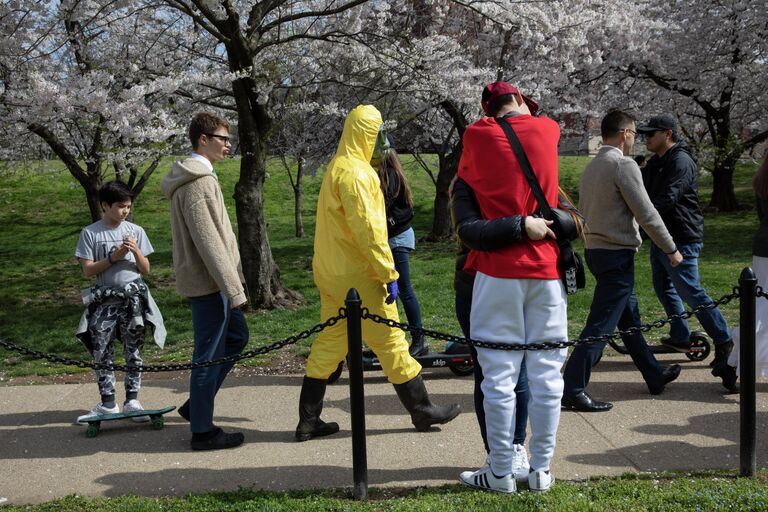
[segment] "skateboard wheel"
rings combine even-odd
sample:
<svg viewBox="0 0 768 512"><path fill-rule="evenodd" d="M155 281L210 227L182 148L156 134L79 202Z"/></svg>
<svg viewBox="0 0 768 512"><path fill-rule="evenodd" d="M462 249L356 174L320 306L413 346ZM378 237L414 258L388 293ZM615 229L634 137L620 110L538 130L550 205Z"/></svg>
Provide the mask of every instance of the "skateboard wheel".
<svg viewBox="0 0 768 512"><path fill-rule="evenodd" d="M152 418L151 423L152 421L152 427L154 430L158 430L163 429L164 425L164 421L163 417L155 417L157 418Z"/></svg>
<svg viewBox="0 0 768 512"><path fill-rule="evenodd" d="M97 436L99 431L99 425L93 424L91 424L87 427L86 432L86 437L89 438L93 438Z"/></svg>

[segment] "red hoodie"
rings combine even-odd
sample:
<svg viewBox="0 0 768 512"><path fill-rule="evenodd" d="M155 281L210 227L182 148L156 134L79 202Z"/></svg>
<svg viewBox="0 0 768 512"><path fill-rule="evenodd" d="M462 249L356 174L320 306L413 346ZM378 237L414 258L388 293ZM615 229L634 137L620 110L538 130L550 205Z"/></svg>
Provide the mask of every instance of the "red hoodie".
<svg viewBox="0 0 768 512"><path fill-rule="evenodd" d="M488 220L511 215L532 215L538 208L538 204L520 166L502 129L493 118L486 117L469 126L463 135L463 149L458 174L474 191L483 217ZM532 279L559 279L560 275L557 263L559 252L556 242L550 238L538 241L524 240L500 250L490 251L472 250L463 269L472 273L479 272L497 278ZM560 132L559 125L549 118L526 115L513 115L505 119L515 130L550 206L556 206L558 194L558 144Z"/></svg>

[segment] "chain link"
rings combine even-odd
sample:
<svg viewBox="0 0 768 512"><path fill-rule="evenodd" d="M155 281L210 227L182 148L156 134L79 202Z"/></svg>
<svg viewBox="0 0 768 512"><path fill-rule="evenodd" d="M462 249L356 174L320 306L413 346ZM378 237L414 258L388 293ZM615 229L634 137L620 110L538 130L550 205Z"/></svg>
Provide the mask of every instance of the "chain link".
<svg viewBox="0 0 768 512"><path fill-rule="evenodd" d="M262 347L227 357L207 361L134 366L114 364L104 364L78 359L73 359L46 353L21 346L11 342L0 339L0 347L29 356L36 359L43 359L55 363L73 366L88 369L114 371L136 372L151 373L188 370L238 362L282 348L314 335L346 318L346 308L339 308L339 314L300 333Z"/></svg>
<svg viewBox="0 0 768 512"><path fill-rule="evenodd" d="M569 341L565 340L559 341L525 344L510 344L470 339L462 336L451 335L398 322L372 313L366 308L361 308L361 318L402 330L414 334L420 334L438 340L463 344L471 344L476 347L499 350L546 350L559 349L582 344L591 344L611 341L619 338L623 335L631 335L662 327L678 319L687 319L702 311L727 304L732 300L739 297L739 287L733 287L732 292L710 303L688 311L623 331ZM37 359L42 359L55 363L87 369L117 371L152 373L174 371L181 371L232 363L268 353L298 342L320 332L326 328L334 325L347 317L346 308L340 308L338 315L297 334L262 347L231 356L208 361L133 366L114 364L103 364L85 360L68 358L31 349L0 339L0 347ZM761 287L757 287L755 295L768 299L768 294L763 291Z"/></svg>
<svg viewBox="0 0 768 512"><path fill-rule="evenodd" d="M757 297L761 297L767 299L768 299L768 293L764 292L763 288L761 286L757 286L756 289L756 295Z"/></svg>
<svg viewBox="0 0 768 512"><path fill-rule="evenodd" d="M548 350L565 348L571 346L592 344L611 341L619 338L623 335L631 335L649 331L656 328L660 328L678 319L687 319L702 311L710 309L727 304L732 300L739 297L739 287L733 287L732 292L708 304L700 306L692 311L686 311L677 315L672 315L665 319L660 319L650 323L609 334L588 337L569 341L565 340L548 342L523 344L511 344L476 340L461 336L449 335L435 331L413 326L395 321L370 312L367 308L362 308L361 317L372 321L415 334L422 334L428 337L444 341L465 344L471 344L476 347L481 348L512 351L517 350Z"/></svg>

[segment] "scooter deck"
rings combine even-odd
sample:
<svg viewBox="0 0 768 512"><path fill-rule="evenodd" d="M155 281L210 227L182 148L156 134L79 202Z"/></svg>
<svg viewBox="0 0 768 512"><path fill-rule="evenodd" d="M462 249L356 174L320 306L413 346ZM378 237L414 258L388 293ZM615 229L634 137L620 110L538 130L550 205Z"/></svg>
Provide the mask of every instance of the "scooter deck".
<svg viewBox="0 0 768 512"><path fill-rule="evenodd" d="M136 411L116 413L101 415L96 415L83 418L82 423L87 423L86 437L97 437L102 422L107 421L117 420L135 417L148 416L152 427L156 430L162 429L164 425L164 420L163 415L176 409L176 406L170 406L160 409L148 409L140 411Z"/></svg>
<svg viewBox="0 0 768 512"><path fill-rule="evenodd" d="M473 361L470 353L462 354L429 353L428 354L414 358L420 363L423 368L442 368L469 367L471 371ZM382 370L378 358L369 358L363 357L362 362L364 371Z"/></svg>

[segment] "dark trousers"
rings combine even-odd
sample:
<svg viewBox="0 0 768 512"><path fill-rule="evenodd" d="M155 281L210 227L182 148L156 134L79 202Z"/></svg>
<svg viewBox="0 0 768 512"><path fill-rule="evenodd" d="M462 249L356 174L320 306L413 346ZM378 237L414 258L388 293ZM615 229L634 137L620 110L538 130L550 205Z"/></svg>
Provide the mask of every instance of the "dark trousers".
<svg viewBox="0 0 768 512"><path fill-rule="evenodd" d="M208 361L240 354L248 342L249 333L244 314L238 309L230 309L230 300L218 293L190 298L194 335L194 343L193 362ZM213 421L214 403L215 396L234 363L199 368L191 370L189 399L191 432L196 433L209 432L215 428Z"/></svg>
<svg viewBox="0 0 768 512"><path fill-rule="evenodd" d="M529 388L524 357L523 359L517 384L515 388L516 400L514 444L524 444L526 437L526 431L528 415ZM474 394L474 402L475 410L486 452L490 452L487 440L487 434L484 405L484 397L481 387L484 378L482 370L477 357L477 352L474 346L470 344L470 349L474 364L474 377L475 381ZM465 298L457 294L455 300L456 316L465 337L470 338L470 328L471 298Z"/></svg>
<svg viewBox="0 0 768 512"><path fill-rule="evenodd" d="M422 327L422 321L420 305L415 293L412 288L410 276L409 257L410 249L403 247L396 247L392 249L395 268L399 275L398 282L398 297L402 303L407 319L409 325L418 327Z"/></svg>
<svg viewBox="0 0 768 512"><path fill-rule="evenodd" d="M586 264L597 281L586 325L581 333L580 339L614 333L617 326L622 331L641 325L639 310L634 290L634 264L635 250L586 249L585 254ZM601 358L606 341L592 344L576 346L566 364L564 371L564 396L574 396L584 392L589 382L592 368ZM622 339L634 363L647 382L654 382L661 378L662 368L650 350L642 334L638 333L631 335L622 335Z"/></svg>

